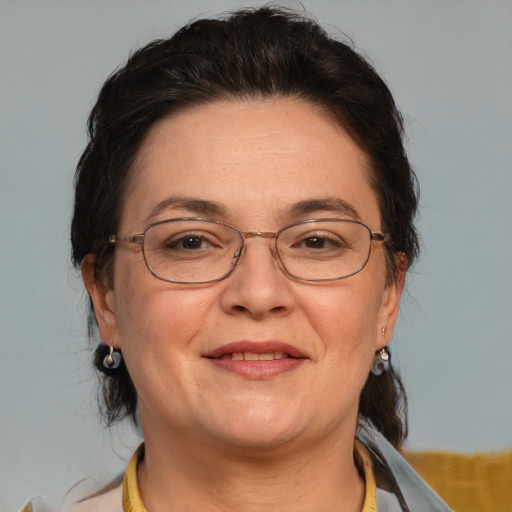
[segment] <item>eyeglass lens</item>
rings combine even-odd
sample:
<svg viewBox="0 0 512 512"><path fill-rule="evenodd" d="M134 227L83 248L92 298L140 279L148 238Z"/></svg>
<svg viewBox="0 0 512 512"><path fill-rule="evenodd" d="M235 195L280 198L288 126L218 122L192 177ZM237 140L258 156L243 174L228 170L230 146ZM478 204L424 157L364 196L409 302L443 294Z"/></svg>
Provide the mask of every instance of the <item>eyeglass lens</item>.
<svg viewBox="0 0 512 512"><path fill-rule="evenodd" d="M150 270L156 277L168 281L183 283L204 283L221 279L230 273L240 257L240 251L244 245L243 234L234 227L219 222L200 220L172 220L151 225L145 232L143 247L145 260ZM321 220L300 222L284 228L278 233L275 246L283 267L290 274L297 278L316 281L340 279L358 272L367 262L371 245L371 232L366 226L358 222L338 220Z"/></svg>

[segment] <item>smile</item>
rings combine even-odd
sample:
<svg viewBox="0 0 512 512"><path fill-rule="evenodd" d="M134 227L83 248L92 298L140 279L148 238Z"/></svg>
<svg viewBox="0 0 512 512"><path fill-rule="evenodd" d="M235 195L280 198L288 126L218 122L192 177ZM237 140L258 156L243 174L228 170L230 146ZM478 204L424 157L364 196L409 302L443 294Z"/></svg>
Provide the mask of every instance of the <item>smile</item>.
<svg viewBox="0 0 512 512"><path fill-rule="evenodd" d="M289 372L298 368L310 360L299 348L288 344L274 341L258 342L241 341L224 345L204 355L217 369L252 380L267 379Z"/></svg>
<svg viewBox="0 0 512 512"><path fill-rule="evenodd" d="M241 341L224 344L204 354L204 357L212 359L228 359L242 361L268 361L279 360L289 358L302 359L308 357L297 347L283 342L267 340L269 341Z"/></svg>
<svg viewBox="0 0 512 512"><path fill-rule="evenodd" d="M244 361L267 361L280 360L286 358L290 358L291 356L282 352L268 352L264 353L246 352L235 352L228 354L224 354L218 359L246 360Z"/></svg>

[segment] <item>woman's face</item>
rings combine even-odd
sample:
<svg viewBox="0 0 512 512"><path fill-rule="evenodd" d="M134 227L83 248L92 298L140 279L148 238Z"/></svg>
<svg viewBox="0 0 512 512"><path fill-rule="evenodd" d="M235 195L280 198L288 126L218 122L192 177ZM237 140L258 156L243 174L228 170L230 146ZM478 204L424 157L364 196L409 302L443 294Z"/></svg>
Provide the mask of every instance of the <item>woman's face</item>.
<svg viewBox="0 0 512 512"><path fill-rule="evenodd" d="M367 266L351 278L328 282L302 282L284 273L271 251L272 240L259 238L248 240L238 265L229 277L216 283L200 285L173 284L156 279L146 268L140 246L121 243L116 246L113 288L108 290L92 283L85 264L84 276L95 305L102 340L121 349L138 394L142 426L146 437L163 432L178 439L224 446L274 448L285 443L305 443L331 436L353 435L357 418L359 395L370 370L375 351L390 341L396 317L401 286L387 286L383 244L374 243ZM274 232L294 221L320 217L359 218L374 231L381 231L381 220L376 196L369 183L369 160L347 133L307 103L289 98L272 101L218 102L181 112L154 125L142 146L125 200L119 234L126 235L142 232L147 224L164 219L200 216L224 221L244 231ZM218 357L225 353L268 359L270 353L290 353L296 358L283 361L227 361Z"/></svg>

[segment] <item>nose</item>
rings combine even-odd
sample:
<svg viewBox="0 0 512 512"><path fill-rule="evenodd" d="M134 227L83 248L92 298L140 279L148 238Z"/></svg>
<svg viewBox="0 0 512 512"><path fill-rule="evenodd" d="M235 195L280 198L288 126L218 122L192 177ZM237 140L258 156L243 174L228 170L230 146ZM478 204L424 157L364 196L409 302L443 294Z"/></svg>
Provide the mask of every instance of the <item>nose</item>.
<svg viewBox="0 0 512 512"><path fill-rule="evenodd" d="M221 299L221 305L224 311L230 314L244 314L257 319L262 319L269 316L285 316L292 310L295 302L291 280L281 268L278 258L273 249L273 241L263 239L271 237L261 237L254 239L246 239L241 257L233 272L226 280Z"/></svg>

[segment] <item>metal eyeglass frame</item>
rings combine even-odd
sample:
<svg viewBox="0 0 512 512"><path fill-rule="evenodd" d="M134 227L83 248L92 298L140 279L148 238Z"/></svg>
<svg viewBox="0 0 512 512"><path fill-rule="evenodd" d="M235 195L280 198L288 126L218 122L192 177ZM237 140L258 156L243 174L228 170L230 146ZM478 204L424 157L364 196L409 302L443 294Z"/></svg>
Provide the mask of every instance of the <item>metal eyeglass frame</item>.
<svg viewBox="0 0 512 512"><path fill-rule="evenodd" d="M220 281L228 277L235 269L240 259L245 247L245 240L251 238L273 238L276 242L279 235L285 230L297 225L326 221L331 222L343 222L357 224L363 226L368 232L370 240L370 244L367 256L364 262L354 271L347 275L333 278L304 278L289 271L283 261L280 253L275 242L275 250L271 252L276 255L282 269L289 275L294 278L302 281L317 282L324 282L344 279L352 276L358 273L365 267L369 260L373 241L386 243L390 240L390 235L372 231L367 225L360 221L350 219L328 218L309 219L295 222L284 226L276 232L245 232L230 224L222 221L197 217L183 217L158 221L150 224L145 227L143 232L131 235L122 236L113 234L109 235L108 244L116 244L122 242L141 245L144 259L146 265L151 274L156 278L163 281L178 284L184 284L197 285L213 283ZM157 275L146 259L146 255L144 249L144 241L146 232L154 226L166 223L175 222L180 221L199 221L222 225L230 228L234 230L240 235L241 243L234 257L235 260L230 270L218 278L205 281L182 281L167 279Z"/></svg>

